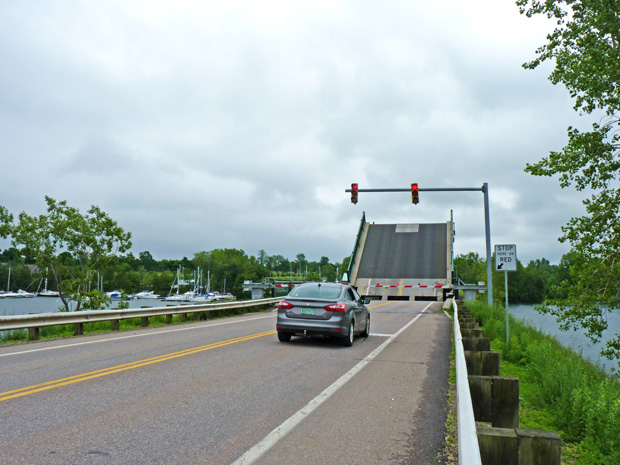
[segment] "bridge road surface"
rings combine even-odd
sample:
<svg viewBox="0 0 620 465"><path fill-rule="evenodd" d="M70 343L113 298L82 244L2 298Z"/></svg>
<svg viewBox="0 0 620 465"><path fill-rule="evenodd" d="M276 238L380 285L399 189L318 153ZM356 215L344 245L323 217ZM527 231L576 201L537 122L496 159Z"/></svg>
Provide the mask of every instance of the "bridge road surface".
<svg viewBox="0 0 620 465"><path fill-rule="evenodd" d="M274 333L276 314L271 312L118 333L0 347L0 464L217 464L246 463L269 464L433 464L443 445L451 327L451 322L441 310L441 303L417 302L373 302L371 309L371 336L356 338L351 349L323 339L293 338L290 343L280 343ZM274 439L270 432L280 427L283 434Z"/></svg>

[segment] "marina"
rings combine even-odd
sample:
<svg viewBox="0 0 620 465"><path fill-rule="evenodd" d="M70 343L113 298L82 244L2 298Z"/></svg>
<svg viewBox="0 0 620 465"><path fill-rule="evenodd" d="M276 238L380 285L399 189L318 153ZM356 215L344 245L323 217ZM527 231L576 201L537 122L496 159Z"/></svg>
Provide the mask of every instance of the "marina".
<svg viewBox="0 0 620 465"><path fill-rule="evenodd" d="M60 311L59 309L64 307L59 297L36 297L34 298L8 298L0 299L0 316L25 315L30 314L51 313ZM184 302L168 302L157 299L150 299L147 301L139 299L123 301L129 303L129 308L159 307L174 306L186 303ZM117 307L117 301L113 301L109 308L113 308Z"/></svg>

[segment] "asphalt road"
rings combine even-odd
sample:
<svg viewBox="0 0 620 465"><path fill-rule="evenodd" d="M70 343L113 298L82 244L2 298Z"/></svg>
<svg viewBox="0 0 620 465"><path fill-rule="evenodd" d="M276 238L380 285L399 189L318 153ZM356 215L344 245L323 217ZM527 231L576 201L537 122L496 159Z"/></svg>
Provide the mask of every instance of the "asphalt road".
<svg viewBox="0 0 620 465"><path fill-rule="evenodd" d="M289 343L280 343L275 333L275 313L262 313L231 318L111 334L0 347L0 464L282 464L432 464L443 446L451 323L436 302L384 302L371 305L371 336L357 339L350 349L328 340L295 338Z"/></svg>

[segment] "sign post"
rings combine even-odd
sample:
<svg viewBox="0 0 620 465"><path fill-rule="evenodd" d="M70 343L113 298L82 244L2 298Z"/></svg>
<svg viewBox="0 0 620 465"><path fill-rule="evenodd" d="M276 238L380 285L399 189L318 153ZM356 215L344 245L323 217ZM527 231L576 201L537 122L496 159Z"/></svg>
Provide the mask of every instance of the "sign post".
<svg viewBox="0 0 620 465"><path fill-rule="evenodd" d="M509 344L509 329L508 306L508 281L507 276L509 271L517 271L517 265L516 244L505 244L503 245L495 245L495 271L503 271L505 274L505 298L506 332L506 343Z"/></svg>

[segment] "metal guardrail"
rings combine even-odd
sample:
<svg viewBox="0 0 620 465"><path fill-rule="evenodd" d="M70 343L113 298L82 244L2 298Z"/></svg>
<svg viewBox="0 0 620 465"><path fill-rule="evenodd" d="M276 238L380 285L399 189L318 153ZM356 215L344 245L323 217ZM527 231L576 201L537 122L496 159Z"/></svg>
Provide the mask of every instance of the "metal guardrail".
<svg viewBox="0 0 620 465"><path fill-rule="evenodd" d="M458 309L455 298L452 302L454 313L454 324L456 379L457 399L457 413L459 456L459 464L464 465L481 465L481 459L473 408L469 386L467 369L465 360L464 351L458 318Z"/></svg>
<svg viewBox="0 0 620 465"><path fill-rule="evenodd" d="M118 309L72 312L65 312L7 316L0 317L0 331L37 328L59 325L72 324L80 324L104 321L114 321L135 318L145 318L170 315L218 311L270 305L278 303L283 297L236 302L160 307L133 309Z"/></svg>

